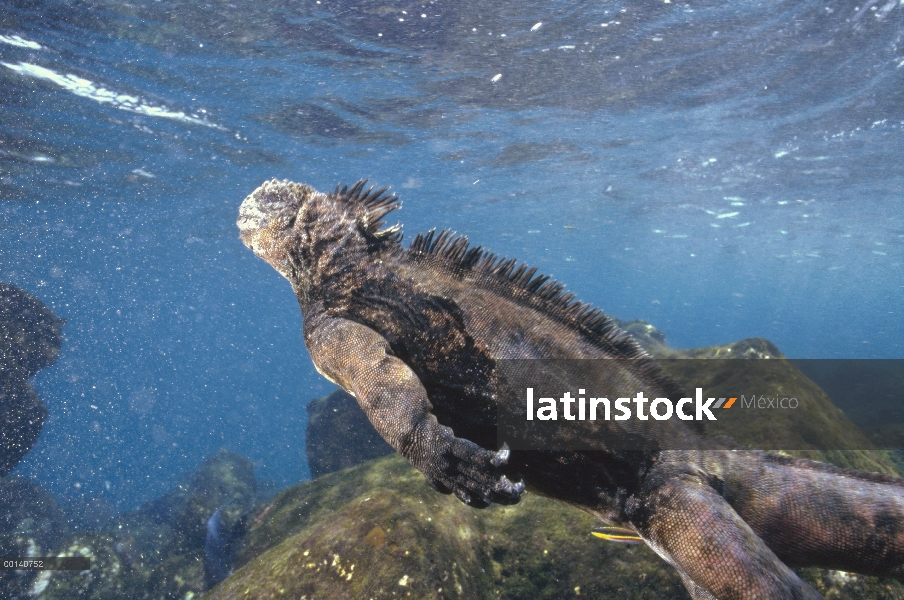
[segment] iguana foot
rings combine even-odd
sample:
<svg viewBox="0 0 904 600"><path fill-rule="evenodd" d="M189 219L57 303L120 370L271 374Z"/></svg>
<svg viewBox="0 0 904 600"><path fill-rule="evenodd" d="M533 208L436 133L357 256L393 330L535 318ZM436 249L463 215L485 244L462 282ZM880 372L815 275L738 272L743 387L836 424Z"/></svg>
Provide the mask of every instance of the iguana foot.
<svg viewBox="0 0 904 600"><path fill-rule="evenodd" d="M522 482L513 483L506 476L499 473L499 469L506 464L510 455L510 451L506 444L498 452L489 451L465 439L453 437L442 451L422 470L427 480L434 488L443 493L452 493L467 505L478 508L484 508L493 503L509 505L518 503L525 486Z"/></svg>

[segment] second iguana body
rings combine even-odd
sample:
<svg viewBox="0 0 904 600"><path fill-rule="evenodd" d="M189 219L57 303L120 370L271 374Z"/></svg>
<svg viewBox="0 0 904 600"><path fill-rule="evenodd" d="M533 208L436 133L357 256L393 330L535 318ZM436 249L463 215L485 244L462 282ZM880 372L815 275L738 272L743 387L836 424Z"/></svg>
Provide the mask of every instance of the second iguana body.
<svg viewBox="0 0 904 600"><path fill-rule="evenodd" d="M840 470L822 464L714 445L680 421L658 430L641 449L621 450L601 444L597 450L496 451L496 415L504 381L498 362L510 359L611 359L618 379L642 385L651 397L674 397L680 392L633 340L599 311L577 301L558 284L513 261L501 259L447 233L418 236L407 250L396 227L383 228L382 217L399 206L396 198L358 183L325 195L306 185L274 180L263 184L243 201L238 221L243 242L291 282L302 312L305 343L319 372L355 396L377 431L438 489L474 506L516 503L524 488L572 504L614 523L628 525L678 571L695 599L816 598L821 597L786 565L810 565L904 579L904 482L887 477ZM668 450L658 437L681 438L681 450Z"/></svg>

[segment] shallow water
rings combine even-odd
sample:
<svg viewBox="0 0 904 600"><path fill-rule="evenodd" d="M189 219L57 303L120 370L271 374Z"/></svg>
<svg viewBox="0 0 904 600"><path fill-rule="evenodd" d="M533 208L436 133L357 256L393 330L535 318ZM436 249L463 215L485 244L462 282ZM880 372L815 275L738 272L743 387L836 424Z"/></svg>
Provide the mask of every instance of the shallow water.
<svg viewBox="0 0 904 600"><path fill-rule="evenodd" d="M301 341L299 311L287 282L240 244L234 222L240 201L266 178L289 178L326 189L362 178L393 187L406 204L399 216L408 234L446 226L499 253L523 259L567 284L579 297L622 319L645 319L664 331L672 347L694 347L766 336L788 356L800 358L901 358L904 354L904 223L901 157L904 153L904 5L898 2L600 3L592 8L564 2L379 3L181 2L11 2L0 9L0 278L34 293L67 321L61 359L35 382L50 414L40 441L16 470L62 497L97 496L122 509L160 495L221 446L251 457L260 477L285 486L308 476L304 454L305 402L332 389L313 369Z"/></svg>

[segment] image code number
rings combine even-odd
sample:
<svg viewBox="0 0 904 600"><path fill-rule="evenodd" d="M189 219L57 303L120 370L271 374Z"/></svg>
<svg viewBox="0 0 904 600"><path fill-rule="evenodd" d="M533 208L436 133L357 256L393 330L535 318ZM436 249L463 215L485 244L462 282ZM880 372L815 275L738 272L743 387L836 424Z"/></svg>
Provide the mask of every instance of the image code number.
<svg viewBox="0 0 904 600"><path fill-rule="evenodd" d="M0 560L0 570L70 570L81 571L90 569L90 559L86 557L2 557Z"/></svg>

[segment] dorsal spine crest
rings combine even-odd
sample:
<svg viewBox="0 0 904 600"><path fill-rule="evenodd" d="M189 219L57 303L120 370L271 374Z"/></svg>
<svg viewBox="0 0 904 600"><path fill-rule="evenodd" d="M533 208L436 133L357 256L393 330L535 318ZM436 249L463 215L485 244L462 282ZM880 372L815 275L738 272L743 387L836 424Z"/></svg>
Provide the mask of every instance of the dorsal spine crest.
<svg viewBox="0 0 904 600"><path fill-rule="evenodd" d="M367 180L363 179L350 186L337 186L334 193L335 197L351 206L360 207L359 225L364 233L381 242L392 244L398 244L402 241L401 225L397 223L384 229L384 217L391 212L401 208L401 202L396 194L388 194L389 186L378 189L373 186L366 189Z"/></svg>

